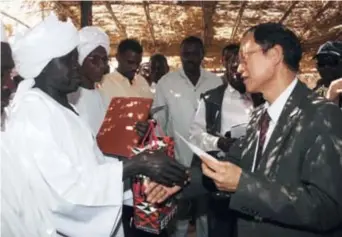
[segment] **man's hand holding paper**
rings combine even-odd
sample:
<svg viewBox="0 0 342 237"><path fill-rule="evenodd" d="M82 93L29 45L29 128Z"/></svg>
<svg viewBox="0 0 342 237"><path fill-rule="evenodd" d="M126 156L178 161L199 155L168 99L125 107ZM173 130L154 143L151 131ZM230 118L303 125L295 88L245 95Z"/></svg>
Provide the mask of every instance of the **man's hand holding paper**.
<svg viewBox="0 0 342 237"><path fill-rule="evenodd" d="M212 179L214 182L218 190L228 192L234 192L236 189L238 185L242 170L241 168L234 164L230 162L225 161L221 161L209 159L206 155L203 155L199 157L202 161L202 168L203 174Z"/></svg>

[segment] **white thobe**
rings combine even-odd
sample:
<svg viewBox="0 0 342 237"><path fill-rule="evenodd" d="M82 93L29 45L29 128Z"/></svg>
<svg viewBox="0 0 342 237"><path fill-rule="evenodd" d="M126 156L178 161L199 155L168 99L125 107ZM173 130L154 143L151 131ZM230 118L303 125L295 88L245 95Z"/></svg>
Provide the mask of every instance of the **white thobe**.
<svg viewBox="0 0 342 237"><path fill-rule="evenodd" d="M156 113L154 117L158 122L167 135L173 137L175 140L175 157L179 162L188 167L191 165L193 154L189 148L180 138L176 136L176 132L188 139L191 124L192 124L200 99L201 94L222 84L222 80L214 74L201 68L201 74L196 86L193 85L186 75L183 69L173 72L171 72L163 76L158 82L156 88L156 93L154 98L153 107L164 106L166 105L166 108Z"/></svg>
<svg viewBox="0 0 342 237"><path fill-rule="evenodd" d="M89 127L82 119L69 109L65 108L39 89L35 88L28 91L13 104L8 115L8 121L6 129L10 140L18 155L29 175L30 180L40 192L41 199L50 209L53 214L54 223L58 231L68 236L87 236L91 237L102 236L108 237L114 232L118 236L123 236L121 225L121 213L123 198L122 163L116 160L104 157L100 151Z"/></svg>
<svg viewBox="0 0 342 237"><path fill-rule="evenodd" d="M1 138L1 216L1 236L8 237L21 237L25 236L46 237L52 237L56 236L56 231L53 224L51 212L48 209L40 200L40 194L31 184L26 173L17 157L10 153L5 133L1 133Z"/></svg>
<svg viewBox="0 0 342 237"><path fill-rule="evenodd" d="M232 127L242 124L247 124L249 121L251 113L253 109L253 104L251 99L247 95L243 95L233 88L232 86L228 85L224 93L221 110L221 128L220 132L221 136L224 136L226 132L231 131ZM214 135L207 133L206 124L206 109L204 100L202 99L200 103L190 130L190 141L202 149L206 151L219 150L217 144L219 137L218 135Z"/></svg>
<svg viewBox="0 0 342 237"><path fill-rule="evenodd" d="M80 86L77 91L68 95L68 99L71 104L75 106L80 117L89 125L92 130L94 135L96 136L103 122L106 112L106 107L98 89L87 89Z"/></svg>

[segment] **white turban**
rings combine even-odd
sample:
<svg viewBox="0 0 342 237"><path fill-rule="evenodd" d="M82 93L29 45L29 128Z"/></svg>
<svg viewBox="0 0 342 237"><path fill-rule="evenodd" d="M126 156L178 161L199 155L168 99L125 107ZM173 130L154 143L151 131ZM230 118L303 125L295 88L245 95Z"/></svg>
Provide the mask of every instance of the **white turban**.
<svg viewBox="0 0 342 237"><path fill-rule="evenodd" d="M81 66L86 57L95 49L100 46L104 47L107 53L107 55L109 55L110 49L110 41L108 36L104 31L97 27L92 26L88 26L83 28L79 31L80 40L80 44L77 46L78 50L79 56L78 61Z"/></svg>
<svg viewBox="0 0 342 237"><path fill-rule="evenodd" d="M8 41L5 29L5 27L2 21L0 21L1 33L0 38L1 42L5 42L7 43Z"/></svg>
<svg viewBox="0 0 342 237"><path fill-rule="evenodd" d="M12 49L17 72L21 76L26 79L32 79L38 76L47 64L53 59L66 55L76 48L79 43L79 38L77 30L69 18L67 22L60 22L56 15L52 14L43 21L25 33L22 37L15 39Z"/></svg>

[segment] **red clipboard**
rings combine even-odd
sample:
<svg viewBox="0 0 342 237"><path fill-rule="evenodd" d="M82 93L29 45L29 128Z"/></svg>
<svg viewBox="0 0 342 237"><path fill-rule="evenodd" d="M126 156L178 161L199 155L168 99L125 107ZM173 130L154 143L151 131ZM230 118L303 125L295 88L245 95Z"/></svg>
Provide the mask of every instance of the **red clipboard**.
<svg viewBox="0 0 342 237"><path fill-rule="evenodd" d="M148 98L128 97L116 97L112 99L107 111L105 118L101 127L97 135L98 146L104 154L127 157L128 158L134 155L132 148L138 145L139 137L134 129L135 125L138 121L146 121L149 115L153 100Z"/></svg>

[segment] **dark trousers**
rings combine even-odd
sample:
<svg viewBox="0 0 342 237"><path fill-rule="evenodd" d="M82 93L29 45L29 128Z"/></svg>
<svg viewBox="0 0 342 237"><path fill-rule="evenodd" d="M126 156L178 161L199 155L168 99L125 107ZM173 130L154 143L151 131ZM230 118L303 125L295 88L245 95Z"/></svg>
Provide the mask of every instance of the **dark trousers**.
<svg viewBox="0 0 342 237"><path fill-rule="evenodd" d="M133 223L131 225L131 220L133 216L133 207L124 205L123 208L122 215L122 219L125 237L168 237L167 231L165 230L163 230L161 234L158 235L150 233L140 230L136 229Z"/></svg>
<svg viewBox="0 0 342 237"><path fill-rule="evenodd" d="M236 225L236 218L234 212L229 209L229 199L217 199L212 197L209 199L208 222L208 237L233 237Z"/></svg>

